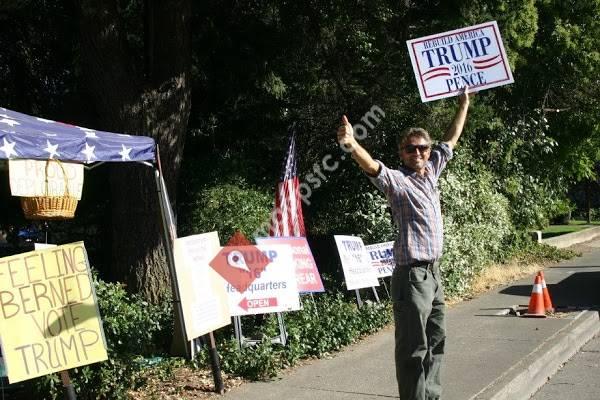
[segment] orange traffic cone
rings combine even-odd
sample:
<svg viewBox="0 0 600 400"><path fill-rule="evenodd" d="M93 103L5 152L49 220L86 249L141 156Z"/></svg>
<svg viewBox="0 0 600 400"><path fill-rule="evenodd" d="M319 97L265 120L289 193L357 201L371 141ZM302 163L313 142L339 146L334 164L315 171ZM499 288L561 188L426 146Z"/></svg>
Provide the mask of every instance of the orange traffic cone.
<svg viewBox="0 0 600 400"><path fill-rule="evenodd" d="M535 278L527 313L523 314L523 317L533 317L544 318L546 317L542 289L542 281L539 273Z"/></svg>
<svg viewBox="0 0 600 400"><path fill-rule="evenodd" d="M541 278L542 286L542 290L544 302L544 307L546 312L554 312L554 308L551 299L545 280L544 275L542 271L539 271L538 275L539 274Z"/></svg>

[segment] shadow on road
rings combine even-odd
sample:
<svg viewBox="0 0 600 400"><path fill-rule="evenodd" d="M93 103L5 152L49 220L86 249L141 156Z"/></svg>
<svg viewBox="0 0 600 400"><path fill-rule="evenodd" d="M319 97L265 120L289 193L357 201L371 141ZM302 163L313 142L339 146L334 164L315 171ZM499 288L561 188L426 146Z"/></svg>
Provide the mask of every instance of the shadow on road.
<svg viewBox="0 0 600 400"><path fill-rule="evenodd" d="M554 306L557 308L567 307L584 308L596 308L600 307L600 271L592 272L576 272L556 284L547 284ZM505 288L500 293L519 296L530 297L532 291L533 281L531 285L516 285ZM574 266L568 268L582 268Z"/></svg>

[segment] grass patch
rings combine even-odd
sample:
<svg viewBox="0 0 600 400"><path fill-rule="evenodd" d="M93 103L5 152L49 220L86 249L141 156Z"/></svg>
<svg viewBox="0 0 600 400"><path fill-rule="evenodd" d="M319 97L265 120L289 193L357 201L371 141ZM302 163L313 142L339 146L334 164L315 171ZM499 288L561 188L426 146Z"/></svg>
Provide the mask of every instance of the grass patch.
<svg viewBox="0 0 600 400"><path fill-rule="evenodd" d="M572 220L569 224L565 225L551 225L542 231L542 238L545 239L569 233L575 232L592 227L596 226L600 226L600 221L594 221L590 224L587 223L587 221L579 220Z"/></svg>
<svg viewBox="0 0 600 400"><path fill-rule="evenodd" d="M600 221L596 220L595 220L588 224L587 220L571 220L569 224L570 225L579 225L594 226L598 226L600 225Z"/></svg>
<svg viewBox="0 0 600 400"><path fill-rule="evenodd" d="M471 297L475 297L496 287L512 282L516 281L522 278L533 274L540 270L544 270L544 265L541 263L525 264L515 261L504 264L497 264L489 266L479 275L473 281L470 292Z"/></svg>
<svg viewBox="0 0 600 400"><path fill-rule="evenodd" d="M447 300L448 305L454 305L464 300L468 300L499 286L513 282L547 268L551 264L580 255L579 252L568 249L559 249L549 245L543 244L535 244L515 254L508 262L489 265L475 276L471 282L468 294L459 298L452 298Z"/></svg>

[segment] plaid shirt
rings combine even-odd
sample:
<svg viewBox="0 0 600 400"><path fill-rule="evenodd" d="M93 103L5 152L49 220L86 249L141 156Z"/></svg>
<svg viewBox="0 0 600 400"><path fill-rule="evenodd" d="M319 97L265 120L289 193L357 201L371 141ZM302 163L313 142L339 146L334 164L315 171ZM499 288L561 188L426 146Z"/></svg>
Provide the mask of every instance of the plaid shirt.
<svg viewBox="0 0 600 400"><path fill-rule="evenodd" d="M385 194L392 211L392 216L399 233L394 245L394 256L397 265L408 265L418 262L433 262L441 258L443 245L443 227L437 183L440 174L453 154L451 148L443 142L432 149L429 161L427 163L424 176L420 176L412 170L404 167L394 170L387 168L381 161L377 160L381 167L379 173L376 177L369 177L375 186Z"/></svg>

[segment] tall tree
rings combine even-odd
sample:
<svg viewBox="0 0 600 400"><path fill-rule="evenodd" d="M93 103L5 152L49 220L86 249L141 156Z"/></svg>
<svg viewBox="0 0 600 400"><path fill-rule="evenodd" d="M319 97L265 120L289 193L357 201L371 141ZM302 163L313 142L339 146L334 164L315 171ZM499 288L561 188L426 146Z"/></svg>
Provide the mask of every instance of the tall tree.
<svg viewBox="0 0 600 400"><path fill-rule="evenodd" d="M191 5L189 0L160 1L146 0L142 5L131 1L122 9L123 2L115 0L83 0L80 5L80 47L82 76L90 98L97 114L97 126L102 129L128 133L148 135L155 138L159 146L163 171L172 202L174 202L191 102L190 75L190 27ZM112 255L111 270L113 277L125 280L134 290L142 293L151 300L159 299L168 287L169 277L161 235L160 217L154 180L150 169L139 165L117 165L111 170L110 187L111 193Z"/></svg>

